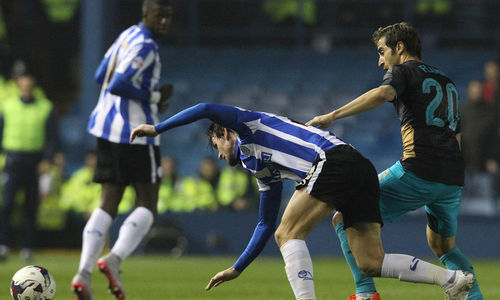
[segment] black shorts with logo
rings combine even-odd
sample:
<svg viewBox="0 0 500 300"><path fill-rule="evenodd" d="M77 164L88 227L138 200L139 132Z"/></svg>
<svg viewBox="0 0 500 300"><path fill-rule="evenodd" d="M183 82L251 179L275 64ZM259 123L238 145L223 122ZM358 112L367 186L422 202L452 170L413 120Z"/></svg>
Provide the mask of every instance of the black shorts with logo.
<svg viewBox="0 0 500 300"><path fill-rule="evenodd" d="M161 175L160 151L158 146L148 145L142 145L122 144L110 142L106 140L97 138L97 164L93 179L94 182L103 183L114 183L127 185L134 183L159 183Z"/></svg>
<svg viewBox="0 0 500 300"><path fill-rule="evenodd" d="M332 205L343 214L344 229L350 227L357 222L374 222L383 224L380 213L379 204L379 196L380 192L377 172L370 161L362 156L359 152L349 145L340 145L326 151L326 160L318 158L315 162L310 172L306 178L296 189L306 188L306 192L319 200Z"/></svg>

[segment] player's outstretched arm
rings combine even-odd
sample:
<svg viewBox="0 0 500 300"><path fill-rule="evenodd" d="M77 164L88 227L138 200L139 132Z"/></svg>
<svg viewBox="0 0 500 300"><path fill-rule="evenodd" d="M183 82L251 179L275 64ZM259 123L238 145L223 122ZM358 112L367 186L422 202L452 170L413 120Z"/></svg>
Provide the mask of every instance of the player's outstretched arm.
<svg viewBox="0 0 500 300"><path fill-rule="evenodd" d="M386 85L384 85L370 90L350 102L339 108L327 114L316 117L306 123L307 126L316 125L321 128L325 128L331 125L336 120L361 113L377 107L386 102L391 101L397 96L393 87Z"/></svg>
<svg viewBox="0 0 500 300"><path fill-rule="evenodd" d="M227 269L217 273L214 277L212 277L210 281L205 288L206 291L210 290L212 287L216 287L226 281L230 281L230 280L234 279L240 275L240 271L239 273L235 268L231 267Z"/></svg>
<svg viewBox="0 0 500 300"><path fill-rule="evenodd" d="M151 137L155 137L159 134L158 133L153 125L143 124L142 124L137 127L133 129L130 135L130 143L132 143L136 137L142 137L146 136Z"/></svg>

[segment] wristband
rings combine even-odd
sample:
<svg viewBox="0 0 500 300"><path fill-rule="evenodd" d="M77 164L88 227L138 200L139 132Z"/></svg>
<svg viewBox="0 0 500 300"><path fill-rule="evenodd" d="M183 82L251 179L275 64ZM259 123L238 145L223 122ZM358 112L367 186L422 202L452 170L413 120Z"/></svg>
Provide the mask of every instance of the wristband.
<svg viewBox="0 0 500 300"><path fill-rule="evenodd" d="M161 93L158 91L154 91L152 92L151 93L150 102L154 104L156 104L160 101L161 97Z"/></svg>

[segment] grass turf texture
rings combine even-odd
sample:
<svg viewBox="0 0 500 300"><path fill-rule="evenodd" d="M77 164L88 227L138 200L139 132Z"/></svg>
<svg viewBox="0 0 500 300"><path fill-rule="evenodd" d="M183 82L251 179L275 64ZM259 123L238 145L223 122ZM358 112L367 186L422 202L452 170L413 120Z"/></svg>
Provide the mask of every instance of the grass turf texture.
<svg viewBox="0 0 500 300"><path fill-rule="evenodd" d="M284 271L284 265L280 257L261 257L252 263L239 278L221 285L207 292L204 288L212 276L218 272L231 266L236 257L189 257L173 258L166 256L132 256L122 264L122 281L124 285L127 299L234 299L238 300L253 299L268 299L273 300L294 298ZM345 299L355 291L351 274L343 258L313 258L315 283L317 299ZM36 252L33 263L47 268L55 278L57 285L56 300L76 299L70 289L70 282L78 266L79 252L50 252ZM406 283L393 279L375 279L383 300L407 299L418 300L443 299L444 295L439 287L430 285ZM473 260L485 299L496 299L500 293L500 261ZM0 288L0 299L11 299L8 288L13 274L26 264L17 257L16 253L11 253L8 260L0 263L0 281L5 288ZM107 291L107 283L103 275L95 271L93 277L94 296L98 300L114 299ZM438 260L431 261L437 265Z"/></svg>

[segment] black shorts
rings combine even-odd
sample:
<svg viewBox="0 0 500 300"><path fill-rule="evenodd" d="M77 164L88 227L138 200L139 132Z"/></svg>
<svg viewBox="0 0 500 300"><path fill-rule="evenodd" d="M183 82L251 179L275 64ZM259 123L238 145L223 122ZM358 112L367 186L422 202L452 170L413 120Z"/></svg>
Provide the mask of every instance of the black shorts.
<svg viewBox="0 0 500 300"><path fill-rule="evenodd" d="M114 183L127 185L134 183L159 183L161 175L160 151L158 146L148 145L142 145L122 144L110 142L106 140L97 138L97 164L93 179L94 182L103 183Z"/></svg>
<svg viewBox="0 0 500 300"><path fill-rule="evenodd" d="M357 222L374 222L383 224L380 213L379 204L379 196L380 192L377 172L370 161L362 156L358 151L348 145L340 145L331 149L326 152L326 160L318 158L315 162L310 172L306 178L296 189L306 188L306 192L319 200L332 205L343 214L344 229L350 227Z"/></svg>

